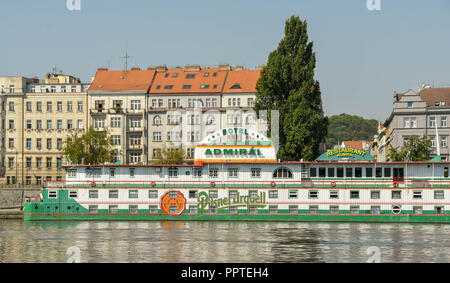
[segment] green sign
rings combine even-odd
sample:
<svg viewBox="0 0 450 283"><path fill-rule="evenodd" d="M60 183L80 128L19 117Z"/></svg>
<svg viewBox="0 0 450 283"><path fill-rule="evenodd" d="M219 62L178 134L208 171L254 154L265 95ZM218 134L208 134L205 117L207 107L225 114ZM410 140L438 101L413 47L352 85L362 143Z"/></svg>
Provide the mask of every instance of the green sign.
<svg viewBox="0 0 450 283"><path fill-rule="evenodd" d="M252 198L249 196L242 196L239 192L235 198L227 198L229 197L215 199L210 197L207 192L200 192L198 196L198 208L200 213L203 214L204 210L208 207L214 206L219 209L223 209L228 208L231 206L244 206L255 205L263 207L267 206L266 205L266 192L261 192L259 196Z"/></svg>
<svg viewBox="0 0 450 283"><path fill-rule="evenodd" d="M375 159L374 157L363 150L354 148L349 148L343 147L345 148L338 148L331 150L328 151L317 158L316 161L337 161L343 159L348 160L346 159L355 160L374 161Z"/></svg>

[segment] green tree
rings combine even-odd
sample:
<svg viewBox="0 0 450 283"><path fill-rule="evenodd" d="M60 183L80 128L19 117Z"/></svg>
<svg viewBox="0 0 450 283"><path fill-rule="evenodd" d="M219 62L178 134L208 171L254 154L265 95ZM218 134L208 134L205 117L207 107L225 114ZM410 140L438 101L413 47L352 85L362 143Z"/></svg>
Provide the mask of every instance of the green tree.
<svg viewBox="0 0 450 283"><path fill-rule="evenodd" d="M324 142L327 132L328 120L323 114L321 95L319 82L314 79L314 72L316 61L312 42L308 42L307 23L296 16L293 16L285 22L285 36L280 42L277 49L269 54L267 64L261 71L261 75L256 86L256 92L255 110L258 114L260 110L268 110L268 120L271 121L271 110L278 110L280 117L279 139L280 143L278 158L285 161L294 160L314 160L320 153L320 143Z"/></svg>
<svg viewBox="0 0 450 283"><path fill-rule="evenodd" d="M434 150L432 146L431 140L425 135L422 137L410 136L406 144L403 148L398 148L390 147L390 152L389 156L392 161L429 161Z"/></svg>
<svg viewBox="0 0 450 283"><path fill-rule="evenodd" d="M337 145L343 141L370 140L377 134L378 121L374 119L365 119L362 117L354 115L342 114L338 115L335 115L328 117L329 124L328 127L328 135L326 139L326 144L328 149L332 148L333 146Z"/></svg>
<svg viewBox="0 0 450 283"><path fill-rule="evenodd" d="M160 154L159 159L154 162L155 165L179 165L184 164L186 155L185 156L185 151L182 149L173 149L169 150L163 149Z"/></svg>
<svg viewBox="0 0 450 283"><path fill-rule="evenodd" d="M75 133L67 137L61 150L62 154L71 161L72 164L101 164L109 162L111 163L115 161L115 157L119 154L118 150L113 148L112 142L105 132L100 132L90 127L87 131L81 134Z"/></svg>

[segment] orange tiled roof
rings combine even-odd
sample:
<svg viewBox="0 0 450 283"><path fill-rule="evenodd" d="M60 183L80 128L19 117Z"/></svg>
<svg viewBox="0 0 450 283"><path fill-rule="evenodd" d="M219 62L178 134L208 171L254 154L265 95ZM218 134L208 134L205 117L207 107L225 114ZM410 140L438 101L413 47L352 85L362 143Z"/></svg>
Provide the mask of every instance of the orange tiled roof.
<svg viewBox="0 0 450 283"><path fill-rule="evenodd" d="M256 92L256 83L260 76L260 70L234 70L230 71L227 77L223 93L251 93Z"/></svg>
<svg viewBox="0 0 450 283"><path fill-rule="evenodd" d="M197 71L190 71L179 68L169 69L166 71L158 71L153 82L150 90L150 94L162 94L185 93L185 94L192 93L220 93L222 89L227 72L226 70L220 70L217 68L213 68L201 69Z"/></svg>
<svg viewBox="0 0 450 283"><path fill-rule="evenodd" d="M125 71L112 71L104 69L99 69L88 91L143 91L147 92L151 84L155 74L155 70L135 70Z"/></svg>

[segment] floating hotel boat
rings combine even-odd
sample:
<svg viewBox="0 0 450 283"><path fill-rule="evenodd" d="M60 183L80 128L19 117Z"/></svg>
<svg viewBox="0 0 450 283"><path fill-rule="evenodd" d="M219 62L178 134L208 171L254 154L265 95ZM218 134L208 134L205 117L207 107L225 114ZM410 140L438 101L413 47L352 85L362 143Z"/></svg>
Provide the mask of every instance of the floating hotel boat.
<svg viewBox="0 0 450 283"><path fill-rule="evenodd" d="M24 220L235 220L284 221L346 221L369 222L416 222L445 223L450 221L449 162L398 162L380 163L364 151L352 148L340 148L326 152L314 162L277 162L275 148L272 142L263 135L241 128L231 128L217 131L206 138L196 146L194 165L69 165L64 167L66 171L66 182L51 181L45 183L40 197L27 199L24 206ZM228 143L219 142L228 134L239 134L247 136L252 141Z"/></svg>

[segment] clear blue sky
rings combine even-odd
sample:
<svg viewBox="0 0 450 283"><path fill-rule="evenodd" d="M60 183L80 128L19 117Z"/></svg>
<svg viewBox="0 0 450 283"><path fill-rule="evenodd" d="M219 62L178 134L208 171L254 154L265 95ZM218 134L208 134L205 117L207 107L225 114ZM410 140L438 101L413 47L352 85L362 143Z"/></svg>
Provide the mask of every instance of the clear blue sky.
<svg viewBox="0 0 450 283"><path fill-rule="evenodd" d="M147 67L151 65L166 64L170 66L190 64L215 65L220 63L241 64L250 69L266 62L269 52L276 48L283 35L285 20L292 15L297 15L308 22L310 40L314 42L317 59L316 78L321 82L324 107L326 115L344 113L355 114L384 121L392 110L392 98L394 90L401 92L424 83L438 85L450 85L450 0L381 0L381 11L369 11L366 7L366 0L229 0L225 1L207 0L82 0L81 11L67 11L66 0L0 0L0 76L11 75L37 76L42 77L55 66L88 82L99 66L123 69L123 55L127 52L131 56L129 66Z"/></svg>

